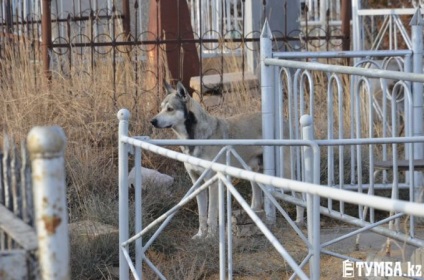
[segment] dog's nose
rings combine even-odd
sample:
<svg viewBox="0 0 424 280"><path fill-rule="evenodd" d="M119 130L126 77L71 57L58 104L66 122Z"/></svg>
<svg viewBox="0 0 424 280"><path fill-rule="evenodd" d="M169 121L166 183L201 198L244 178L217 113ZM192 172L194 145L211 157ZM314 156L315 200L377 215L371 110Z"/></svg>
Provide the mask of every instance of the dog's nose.
<svg viewBox="0 0 424 280"><path fill-rule="evenodd" d="M154 118L149 122L155 127L157 127L158 122L156 118Z"/></svg>

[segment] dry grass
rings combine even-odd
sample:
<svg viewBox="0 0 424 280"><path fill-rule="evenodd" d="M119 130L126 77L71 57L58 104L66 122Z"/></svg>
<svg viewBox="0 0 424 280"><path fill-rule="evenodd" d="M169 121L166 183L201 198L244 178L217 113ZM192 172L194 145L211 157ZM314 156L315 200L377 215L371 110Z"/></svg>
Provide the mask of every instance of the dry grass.
<svg viewBox="0 0 424 280"><path fill-rule="evenodd" d="M48 82L43 77L41 65L27 57L30 50L24 46L11 44L8 48L2 49L2 56L0 72L0 111L2 116L1 127L3 131L18 141L25 138L31 127L41 125L60 125L67 135L66 164L69 216L70 222L82 220L91 220L117 226L118 222L117 153L117 129L118 121L116 115L119 108L129 108L132 113L130 132L140 135L149 135L153 137L170 137L162 132L152 130L148 121L154 112L149 111L148 103L156 105L157 96L142 92L143 78L135 82L133 65L124 60L117 64L116 95L113 90L113 74L110 61L101 60L91 69L91 64L78 60L78 56L74 56L73 64L70 70L66 63L61 61L63 68L68 71L54 71L52 81ZM72 235L72 273L75 279L103 279L109 268L117 264L117 241L112 236L105 239L85 240ZM162 161L148 155L144 157L144 165L170 172L171 168L165 166ZM182 169L172 169L175 176ZM21 56L17 57L17 47Z"/></svg>
<svg viewBox="0 0 424 280"><path fill-rule="evenodd" d="M125 107L131 110L130 133L134 135L148 135L153 138L173 138L169 131L153 130L148 122L156 111L157 105L162 96L160 85L153 85L149 75L143 75L148 69L147 63L135 66L123 56L117 63L115 84L111 64L107 57L97 58L95 66L75 55L71 66L59 59L60 64L65 71L55 70L50 84L43 78L41 66L23 55L19 58L2 60L0 71L0 113L3 117L1 124L3 131L18 140L25 138L31 127L38 125L60 125L67 135L66 165L69 213L70 222L90 220L114 226L118 226L117 149L117 110ZM147 255L169 279L215 279L219 270L216 243L189 241L197 226L196 204L192 202L180 212L162 235L153 244ZM116 279L113 269L118 263L118 243L116 235L109 235L93 238L71 234L72 279ZM271 246L260 237L235 241L235 279L285 279L291 271L282 260L273 255ZM177 202L191 184L182 166L151 154L145 154L142 165L155 168L176 178L171 197L147 191L144 195L145 211L143 215L145 224L164 212ZM213 114L226 116L253 110L260 111L260 96L257 89L248 89L241 83L235 83L230 88L231 94L224 93L225 102L213 110ZM325 88L315 88L316 137L325 139L327 111ZM239 59L229 56L224 59L224 65L241 68ZM298 241L289 246L295 256L301 260L303 253ZM327 78L322 72L314 75L317 84L325 85ZM350 116L350 103L344 102L345 115ZM151 271L146 267L146 279L155 279ZM341 118L346 128L352 124L349 118ZM2 57L11 57L15 55L7 48ZM28 48L18 45L21 54L29 53ZM276 230L276 234L284 239L286 233ZM349 100L348 96L349 90L345 88L345 101ZM294 207L289 208L290 213L294 213ZM203 67L215 67L209 63ZM139 76L135 79L135 69ZM263 263L264 259L273 261ZM129 199L135 199L132 193ZM283 224L280 229L288 226ZM343 78L347 85L347 78Z"/></svg>
<svg viewBox="0 0 424 280"><path fill-rule="evenodd" d="M118 121L115 113L121 108L128 108L132 114L130 122L130 133L134 135L148 135L154 138L171 138L169 131L153 130L149 122L163 96L160 85L151 84L150 75L143 75L148 69L147 64L137 65L138 79L135 78L135 67L124 57L117 59L115 85L111 60L108 56L97 58L95 65L83 60L84 56L73 55L72 66L64 58L54 57L55 66L51 83L44 78L41 64L36 60L30 59L32 50L21 44L11 44L3 49L0 72L0 113L3 117L1 123L2 130L17 141L24 139L33 126L60 125L67 135L66 162L68 209L70 222L90 220L114 226L118 226L117 136ZM210 244L203 246L188 244L186 239L193 234L197 225L197 219L193 212L197 211L194 201L186 207L158 240L153 245L148 255L159 266L170 279L202 279L218 271L217 254L210 254L214 247ZM73 279L115 279L113 268L118 265L118 243L116 235L106 235L98 237L89 237L71 233L71 259ZM177 178L170 196L159 196L154 192L144 193L145 208L149 210L144 213L144 223L148 222L171 207L188 188L189 180L181 164L170 163L164 159L147 153L143 158L143 165L168 173ZM214 113L230 115L247 111L249 100L243 100L244 106L234 107L222 107ZM147 279L154 279L150 271L146 268ZM236 85L232 92L240 92L241 85ZM255 100L255 108L259 110L258 104ZM176 253L182 249L183 253ZM130 198L135 199L131 193Z"/></svg>

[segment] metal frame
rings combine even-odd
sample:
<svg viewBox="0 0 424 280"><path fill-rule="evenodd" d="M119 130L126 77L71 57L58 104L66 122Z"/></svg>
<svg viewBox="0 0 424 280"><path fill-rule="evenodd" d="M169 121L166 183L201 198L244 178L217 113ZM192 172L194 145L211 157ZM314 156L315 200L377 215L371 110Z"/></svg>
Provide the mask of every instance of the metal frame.
<svg viewBox="0 0 424 280"><path fill-rule="evenodd" d="M126 167L128 163L128 155L131 146L135 147L136 154L140 156L140 150L150 151L169 158L201 167L216 172L215 176L206 182L202 183L203 175L199 180L187 193L181 201L174 207L133 236L128 237L128 224L120 232L120 253L124 261L120 263L121 279L127 279L130 269L136 279L142 279L141 272L141 259L162 279L166 278L145 255L145 252L178 210L201 191L209 187L210 183L218 180L220 191L220 221L219 225L220 239L220 279L231 279L232 265L230 238L226 248L225 241L225 229L229 235L232 227L225 228L224 202L225 198L224 187L236 199L278 251L287 261L301 279L307 278L301 270L304 265L309 262L311 267L311 279L319 279L319 254L324 253L339 257L344 257L325 249L329 245L367 230L374 229L377 233L387 234L380 225L404 215L424 216L424 205L419 203L401 201L338 189L318 185L320 171L320 146L329 145L329 140L312 140L312 118L306 115L301 118L304 140L151 140L146 137L142 138L128 137L128 134L122 134L128 129L129 111L121 110L118 114L120 121L120 150L125 149L124 154L119 157L120 169L120 192L128 193L128 185ZM288 146L304 146L303 156L307 173L306 182L295 181L262 174L196 158L158 146L159 145L213 145L224 146L216 159L234 152L231 147L235 145ZM272 234L235 190L227 176L258 182L271 202L300 235L309 248L309 252L305 259L299 264L295 263L279 241ZM320 213L336 216L336 211L331 211L319 206L319 197L347 202L399 213L382 221L371 224L360 224L356 218L340 215L339 219L344 220L349 219L357 221L356 225L363 228L320 245ZM308 237L302 237L303 235L281 207L275 197L284 199L283 190L307 193L307 202L298 202L308 207ZM331 145L360 145L380 143L424 142L424 137L411 137L405 138L351 139L330 141ZM133 264L128 251L129 245L140 240L145 234L158 225L160 226L148 241L142 247L137 245L135 249L137 262ZM120 215L128 216L128 204L124 202L120 205ZM424 245L424 241L404 236L414 245ZM135 188L140 188L141 181L137 180ZM141 161L136 159L136 170ZM277 189L270 192L270 186ZM142 200L141 196L135 198Z"/></svg>
<svg viewBox="0 0 424 280"><path fill-rule="evenodd" d="M422 85L424 78L422 68L422 26L421 13L417 10L413 23L413 49L401 51L365 52L345 52L334 56L338 58L359 57L354 67L321 64L317 62L292 61L279 59L284 56L296 56L271 52L272 35L266 21L261 36L261 76L263 131L263 140L154 140L128 137L129 111L123 110L119 111L120 127L119 139L120 151L120 192L127 193L128 153L131 146L194 165L216 173L213 178L204 183L199 179L177 205L132 237L128 236L127 222L120 232L121 252L121 265L122 273L128 273L130 268L138 280L137 268L141 263L132 264L127 247L140 238L154 226L163 222L150 240L141 248L136 247L136 260L141 259L158 274L159 278L165 278L144 254L148 247L180 207L202 190L207 188L212 181L218 181L220 202L220 278L231 277L232 266L230 230L227 232L228 246L225 242L224 188L233 195L294 270L296 275L302 278L306 277L300 269L309 262L311 279L318 279L320 274L320 254L328 254L336 257L354 260L350 257L327 250L327 246L356 235L358 245L360 233L370 231L417 246L424 246L424 241L415 237L415 222L413 217L424 217L424 204L413 201L422 174L414 170L414 159L422 159L421 150L424 143L424 137L417 127L422 127L422 100ZM244 202L239 199L227 176L254 181L260 184L266 196L266 223L272 223L278 213L287 216L275 198L281 199L308 209L308 237L301 235L309 250L308 255L297 265L268 231ZM264 174L259 174L229 166L203 160L162 148L156 145L264 145ZM327 103L328 109L327 140L314 140L315 92L313 73L322 71L327 78ZM393 182L389 185L385 180L381 186L393 189L391 198L378 197L374 192L379 186L374 177L375 145L382 145L382 159L393 158ZM358 229L320 245L319 227L320 213L359 227ZM338 147L340 174L344 171L344 152L348 153L351 158L350 163L351 183L347 185L342 176L335 185L334 161L335 147ZM346 99L350 100L350 116L354 123L347 130L340 120L336 129L335 123L337 119L330 112L335 101L339 102L339 121L344 113L342 105ZM327 149L329 172L328 186L320 186L320 154L322 149ZM404 155L409 161L409 170L403 183L398 175L399 145L405 145ZM286 147L290 147L292 180L280 178L283 174L283 164L280 160ZM405 134L401 138L397 136L398 108L402 102L405 113ZM291 141L282 139L283 124L282 117L287 107ZM401 233L397 227L399 218L405 215L411 215L409 231ZM402 59L404 72L385 70L390 60ZM346 215L343 207L346 202L358 205L357 217ZM398 200L400 186L408 187L411 198L409 202ZM372 85L371 78L379 79L382 96L381 107L374 91L377 87ZM369 184L362 176L365 149L369 163ZM341 75L350 75L350 92L345 94L341 84ZM335 53L307 53L297 57L331 57ZM384 210L388 212L387 218L379 220L374 217L374 209ZM373 127L377 121L381 123L383 136L377 138ZM124 198L120 215L127 215L129 209ZM216 157L228 155L232 150L225 146ZM328 207L319 207L320 197L328 200ZM370 58L386 56L381 65ZM394 93L403 90L403 98L395 98ZM333 208L333 201L340 201L339 210ZM295 231L300 232L292 220L288 219ZM295 196L294 192L302 192L304 199ZM394 80L393 88L389 89L390 80ZM232 211L227 208L227 220ZM381 227L389 222L389 228ZM387 172L382 178L387 181ZM287 101L282 97L288 95Z"/></svg>

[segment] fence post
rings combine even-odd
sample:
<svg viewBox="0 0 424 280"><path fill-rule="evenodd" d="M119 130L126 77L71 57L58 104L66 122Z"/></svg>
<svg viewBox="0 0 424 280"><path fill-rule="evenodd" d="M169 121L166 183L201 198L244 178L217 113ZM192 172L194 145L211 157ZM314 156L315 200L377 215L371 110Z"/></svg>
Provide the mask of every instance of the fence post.
<svg viewBox="0 0 424 280"><path fill-rule="evenodd" d="M312 246L310 252L312 256L310 262L310 279L320 279L320 205L320 197L317 195L307 194L307 217L308 239ZM314 156L312 147L308 146L303 146L305 176L305 182L318 184L316 174L320 170L314 170ZM302 136L303 140L314 140L312 122L312 117L308 115L303 115L300 119L300 123L302 127Z"/></svg>
<svg viewBox="0 0 424 280"><path fill-rule="evenodd" d="M37 231L39 247L38 254L41 270L41 279L69 279L69 245L68 226L64 159L64 152L66 144L66 138L63 131L60 127L55 126L51 127L33 127L27 137L27 143L30 154L32 169L32 178L34 195L35 215L35 220Z"/></svg>
<svg viewBox="0 0 424 280"><path fill-rule="evenodd" d="M274 107L275 100L274 96L273 81L274 74L272 66L265 66L264 59L272 57L272 35L267 19L265 21L260 38L261 77L261 88L262 110L262 133L263 139L274 139ZM275 176L275 155L273 146L265 146L263 152L264 174L272 176ZM266 214L267 223L271 224L275 224L276 220L276 210L268 198L265 197L265 204L264 206Z"/></svg>
<svg viewBox="0 0 424 280"><path fill-rule="evenodd" d="M128 240L129 236L129 221L128 217L129 213L128 198L128 151L127 144L122 142L121 139L122 136L128 136L128 128L129 124L130 112L126 109L122 109L118 112L117 116L119 120L118 151L119 155L118 160L119 158L119 279L129 279L129 266L126 260L123 252L121 248L122 243Z"/></svg>
<svg viewBox="0 0 424 280"><path fill-rule="evenodd" d="M50 52L52 48L52 44L51 21L51 0L43 0L42 3L42 50L43 66L44 74L48 81L52 80L51 79L50 62Z"/></svg>
<svg viewBox="0 0 424 280"><path fill-rule="evenodd" d="M411 27L411 31L413 55L413 73L421 74L423 71L423 57L422 59L423 51L423 21L420 10L418 7L410 23ZM413 102L412 112L414 121L412 135L415 136L423 136L423 84L418 82L413 82L412 86ZM414 172L414 187L415 185L414 196L416 201L420 200L421 191L423 190L422 181L422 172ZM422 143L416 143L414 146L414 159L424 159L424 148Z"/></svg>

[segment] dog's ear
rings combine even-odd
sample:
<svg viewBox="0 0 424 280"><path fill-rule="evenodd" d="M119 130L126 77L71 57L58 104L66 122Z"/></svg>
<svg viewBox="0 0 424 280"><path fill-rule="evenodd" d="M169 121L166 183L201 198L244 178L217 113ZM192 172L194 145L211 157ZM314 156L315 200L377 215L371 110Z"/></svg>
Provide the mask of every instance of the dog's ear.
<svg viewBox="0 0 424 280"><path fill-rule="evenodd" d="M174 92L174 88L165 80L162 82L164 83L164 87L166 91L167 94L169 94L173 92Z"/></svg>
<svg viewBox="0 0 424 280"><path fill-rule="evenodd" d="M189 98L189 94L185 87L183 85L180 81L178 81L177 86L177 93L182 99L187 100Z"/></svg>

